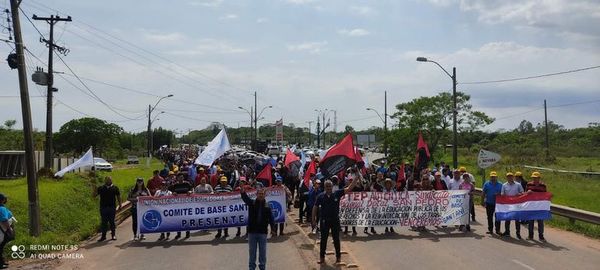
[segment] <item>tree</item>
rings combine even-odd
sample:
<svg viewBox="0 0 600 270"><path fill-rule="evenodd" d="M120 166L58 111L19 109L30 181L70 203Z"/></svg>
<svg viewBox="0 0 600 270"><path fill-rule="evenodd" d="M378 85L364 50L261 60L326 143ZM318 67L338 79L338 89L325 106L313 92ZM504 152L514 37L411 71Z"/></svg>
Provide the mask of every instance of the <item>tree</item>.
<svg viewBox="0 0 600 270"><path fill-rule="evenodd" d="M422 130L424 138L428 141L430 153L435 153L440 142L447 142L442 139L450 137L449 129L451 128L453 118L452 95L446 92L442 92L435 96L429 97L420 97L408 102L396 105L397 112L392 117L398 119L398 124L400 129L409 129L401 131L403 136L409 136L408 138L404 138L400 141L396 140L399 143L406 143L414 149L416 145L417 132ZM469 102L470 96L461 92L457 92L457 120L459 131L464 132L473 132L482 127L491 124L494 120L482 112L472 110L472 106Z"/></svg>
<svg viewBox="0 0 600 270"><path fill-rule="evenodd" d="M522 120L516 130L518 132L523 135L530 134L534 132L535 131L532 123L526 120Z"/></svg>
<svg viewBox="0 0 600 270"><path fill-rule="evenodd" d="M12 119L14 120L6 120L4 123L4 127L5 125L6 129L11 130L14 125L16 124L16 120Z"/></svg>
<svg viewBox="0 0 600 270"><path fill-rule="evenodd" d="M72 120L66 123L60 128L59 132L54 134L55 146L55 150L60 153L72 153L77 154L85 152L92 145L95 155L101 156L104 154L113 154L121 149L119 146L119 135L124 131L121 127L115 124L111 123L95 118L88 117L79 119Z"/></svg>
<svg viewBox="0 0 600 270"><path fill-rule="evenodd" d="M354 133L355 131L353 127L349 125L346 125L344 129L346 133Z"/></svg>

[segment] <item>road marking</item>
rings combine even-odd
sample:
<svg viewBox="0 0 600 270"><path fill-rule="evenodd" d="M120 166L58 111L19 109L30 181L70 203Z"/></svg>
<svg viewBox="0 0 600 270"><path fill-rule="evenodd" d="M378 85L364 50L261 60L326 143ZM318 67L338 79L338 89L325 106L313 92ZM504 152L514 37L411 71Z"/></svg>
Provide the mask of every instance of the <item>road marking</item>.
<svg viewBox="0 0 600 270"><path fill-rule="evenodd" d="M529 270L534 270L536 269L532 267L515 259L514 259L511 261Z"/></svg>

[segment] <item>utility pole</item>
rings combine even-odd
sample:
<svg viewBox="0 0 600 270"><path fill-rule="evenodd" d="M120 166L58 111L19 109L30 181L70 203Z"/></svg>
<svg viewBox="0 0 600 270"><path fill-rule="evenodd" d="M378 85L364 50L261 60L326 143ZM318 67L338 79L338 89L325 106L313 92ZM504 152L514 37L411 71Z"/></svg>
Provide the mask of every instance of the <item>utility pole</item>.
<svg viewBox="0 0 600 270"><path fill-rule="evenodd" d="M42 39L41 41L47 44L49 49L48 62L48 73L47 96L47 103L46 128L45 135L46 139L44 151L45 151L44 158L44 167L50 170L53 169L53 138L52 116L53 96L53 92L58 90L53 87L53 53L55 48L62 52L66 52L66 49L54 44L54 25L60 21L72 21L70 16L63 18L57 15L52 15L49 17L37 17L34 13L33 18L35 20L45 20L50 26L49 40Z"/></svg>
<svg viewBox="0 0 600 270"><path fill-rule="evenodd" d="M388 138L387 119L387 91L384 91L384 155L387 159L388 153L388 141L387 143Z"/></svg>
<svg viewBox="0 0 600 270"><path fill-rule="evenodd" d="M453 83L453 165L456 170L458 167L458 158L457 149L458 145L457 130L457 96L456 92L457 80L456 69L457 68L453 67L453 73L452 77Z"/></svg>
<svg viewBox="0 0 600 270"><path fill-rule="evenodd" d="M547 104L545 99L544 101L544 106L545 124L545 142L546 154L546 158L550 157L549 156L549 133L547 115Z"/></svg>
<svg viewBox="0 0 600 270"><path fill-rule="evenodd" d="M309 123L308 134L308 145L309 147L312 143L312 123L315 121L307 121L308 125Z"/></svg>
<svg viewBox="0 0 600 270"><path fill-rule="evenodd" d="M147 156L149 161L151 159L152 149L152 143L153 145L152 139L151 120L151 116L152 108L150 104L148 106L148 115L147 134Z"/></svg>
<svg viewBox="0 0 600 270"><path fill-rule="evenodd" d="M254 138L255 136L253 143L254 147L254 151L257 151L258 147L258 135L257 116L257 109L258 111L257 102L257 93L255 90L254 95L254 109L255 107L254 114L254 130L255 128L254 134Z"/></svg>
<svg viewBox="0 0 600 270"><path fill-rule="evenodd" d="M316 128L317 134L317 149L321 148L320 147L320 119L318 114L317 119L317 124Z"/></svg>
<svg viewBox="0 0 600 270"><path fill-rule="evenodd" d="M31 236L39 237L41 233L40 212L38 184L36 176L35 168L34 150L32 134L32 129L31 111L27 81L27 77L24 54L24 47L22 37L19 15L19 5L21 1L15 0L10 0L11 6L11 10L15 41L18 64L18 70L23 126L24 136L26 171L27 175L28 193L29 215L29 232Z"/></svg>

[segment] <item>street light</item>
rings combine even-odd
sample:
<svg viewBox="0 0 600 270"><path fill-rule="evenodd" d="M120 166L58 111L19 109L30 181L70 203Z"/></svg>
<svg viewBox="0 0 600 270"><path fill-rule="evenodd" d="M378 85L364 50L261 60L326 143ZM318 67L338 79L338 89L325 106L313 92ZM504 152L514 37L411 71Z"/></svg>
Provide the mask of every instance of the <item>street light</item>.
<svg viewBox="0 0 600 270"><path fill-rule="evenodd" d="M152 120L152 113L156 108L157 106L163 99L173 97L173 96L174 95L170 94L169 95L161 97L156 103L153 107L149 103L148 112L148 118L147 143L148 141L147 150L147 154L150 159L152 155L153 140L151 127L154 120ZM162 111L160 114L164 113L164 111Z"/></svg>
<svg viewBox="0 0 600 270"><path fill-rule="evenodd" d="M269 105L271 106L267 106L263 107L258 115L257 115L255 110L255 114L254 122L255 130L255 152L258 147L258 141L259 131L257 122L261 117L264 111L267 109L273 108L273 106Z"/></svg>
<svg viewBox="0 0 600 270"><path fill-rule="evenodd" d="M383 123L384 125L384 147L383 145L384 151L384 155L386 158L388 154L387 143L387 120L387 114L385 115L385 119L380 115L378 111L372 108L366 108L366 110L373 111L375 112Z"/></svg>
<svg viewBox="0 0 600 270"><path fill-rule="evenodd" d="M455 169L458 168L458 161L457 146L458 142L457 135L457 99L456 90L457 82L456 69L454 66L452 75L438 63L436 61L430 60L425 57L417 57L416 61L421 62L430 62L435 64L439 67L452 79L453 87L453 166Z"/></svg>
<svg viewBox="0 0 600 270"><path fill-rule="evenodd" d="M248 110L240 106L237 108L240 109L248 113L250 117L250 126L251 136L250 140L253 141L253 133L254 135L253 128L253 108L251 105L250 110Z"/></svg>

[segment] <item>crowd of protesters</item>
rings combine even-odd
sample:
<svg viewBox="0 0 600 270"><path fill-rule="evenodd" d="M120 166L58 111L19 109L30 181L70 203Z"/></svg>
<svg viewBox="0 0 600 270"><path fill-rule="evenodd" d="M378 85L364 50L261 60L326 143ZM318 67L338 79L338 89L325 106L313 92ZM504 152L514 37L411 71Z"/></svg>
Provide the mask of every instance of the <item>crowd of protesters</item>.
<svg viewBox="0 0 600 270"><path fill-rule="evenodd" d="M190 194L222 194L234 192L244 193L250 189L258 189L264 197L264 188L283 188L286 195L287 211L291 211L292 204L298 211L298 224L306 222L312 226L312 233L320 233L321 241L320 263L324 261L327 239L331 233L334 242L336 261L340 261L339 233L349 234L349 226L340 227L339 216L339 200L345 193L366 191L387 192L451 190L468 190L470 215L468 224L457 226L458 230L466 232L471 231L470 222L476 222L473 198L475 187L475 178L464 166L454 170L444 163L436 164L432 169L424 168L414 169L412 165L391 163L387 166L383 161L380 165L359 163L337 174L326 178L319 171L319 156L310 156L304 166L294 173L291 168L284 166L283 157L258 158L251 164L225 158L218 159L212 166L202 166L194 164L195 156L194 151L184 150L166 150L160 154L164 165L160 170L155 170L149 179L137 178L133 187L128 193L128 200L135 204L139 196L153 196L157 197ZM494 221L496 195L517 196L527 192L546 192L546 187L542 181L540 173L534 172L531 176L532 182L525 181L521 172L506 173L506 183L501 183L496 172L491 172L489 181L483 183L482 205L486 208L488 233L510 237L510 221L505 221L504 232L501 232L500 221ZM265 254L261 253L266 247L266 231L268 226L273 237L285 234L285 224L274 224L272 219L257 221L255 216L250 219L256 225L248 226L244 235L238 226L235 236L247 238L250 232L251 251L259 251L259 267L264 267ZM95 193L101 197L102 236L99 241L104 241L110 224L112 239L116 239L114 222L115 208L121 204L118 188L112 184L111 178L107 176L105 185L98 188ZM514 220L516 237L521 240L520 230L521 224L526 224L529 231L528 239L533 239L534 221ZM135 241L145 239L137 230L137 209L132 207L132 228ZM246 196L243 201L251 207L250 212L255 213L264 211L256 208L261 201L251 201ZM257 175L269 163L273 169L270 177L258 179ZM230 237L228 228L216 230L214 237L224 239ZM538 220L538 238L544 242L544 220ZM373 235L378 234L374 227L364 227L364 234ZM311 162L317 170L309 175L304 175ZM159 241L169 240L171 233L161 233ZM395 233L394 227L384 227L384 234ZM416 231L428 231L424 226L410 228ZM352 236L357 234L356 227L351 226ZM259 231L265 235L252 235L253 231ZM181 232L176 232L175 240L181 237ZM186 231L185 238L191 237L190 231ZM256 254L250 264L255 266Z"/></svg>

